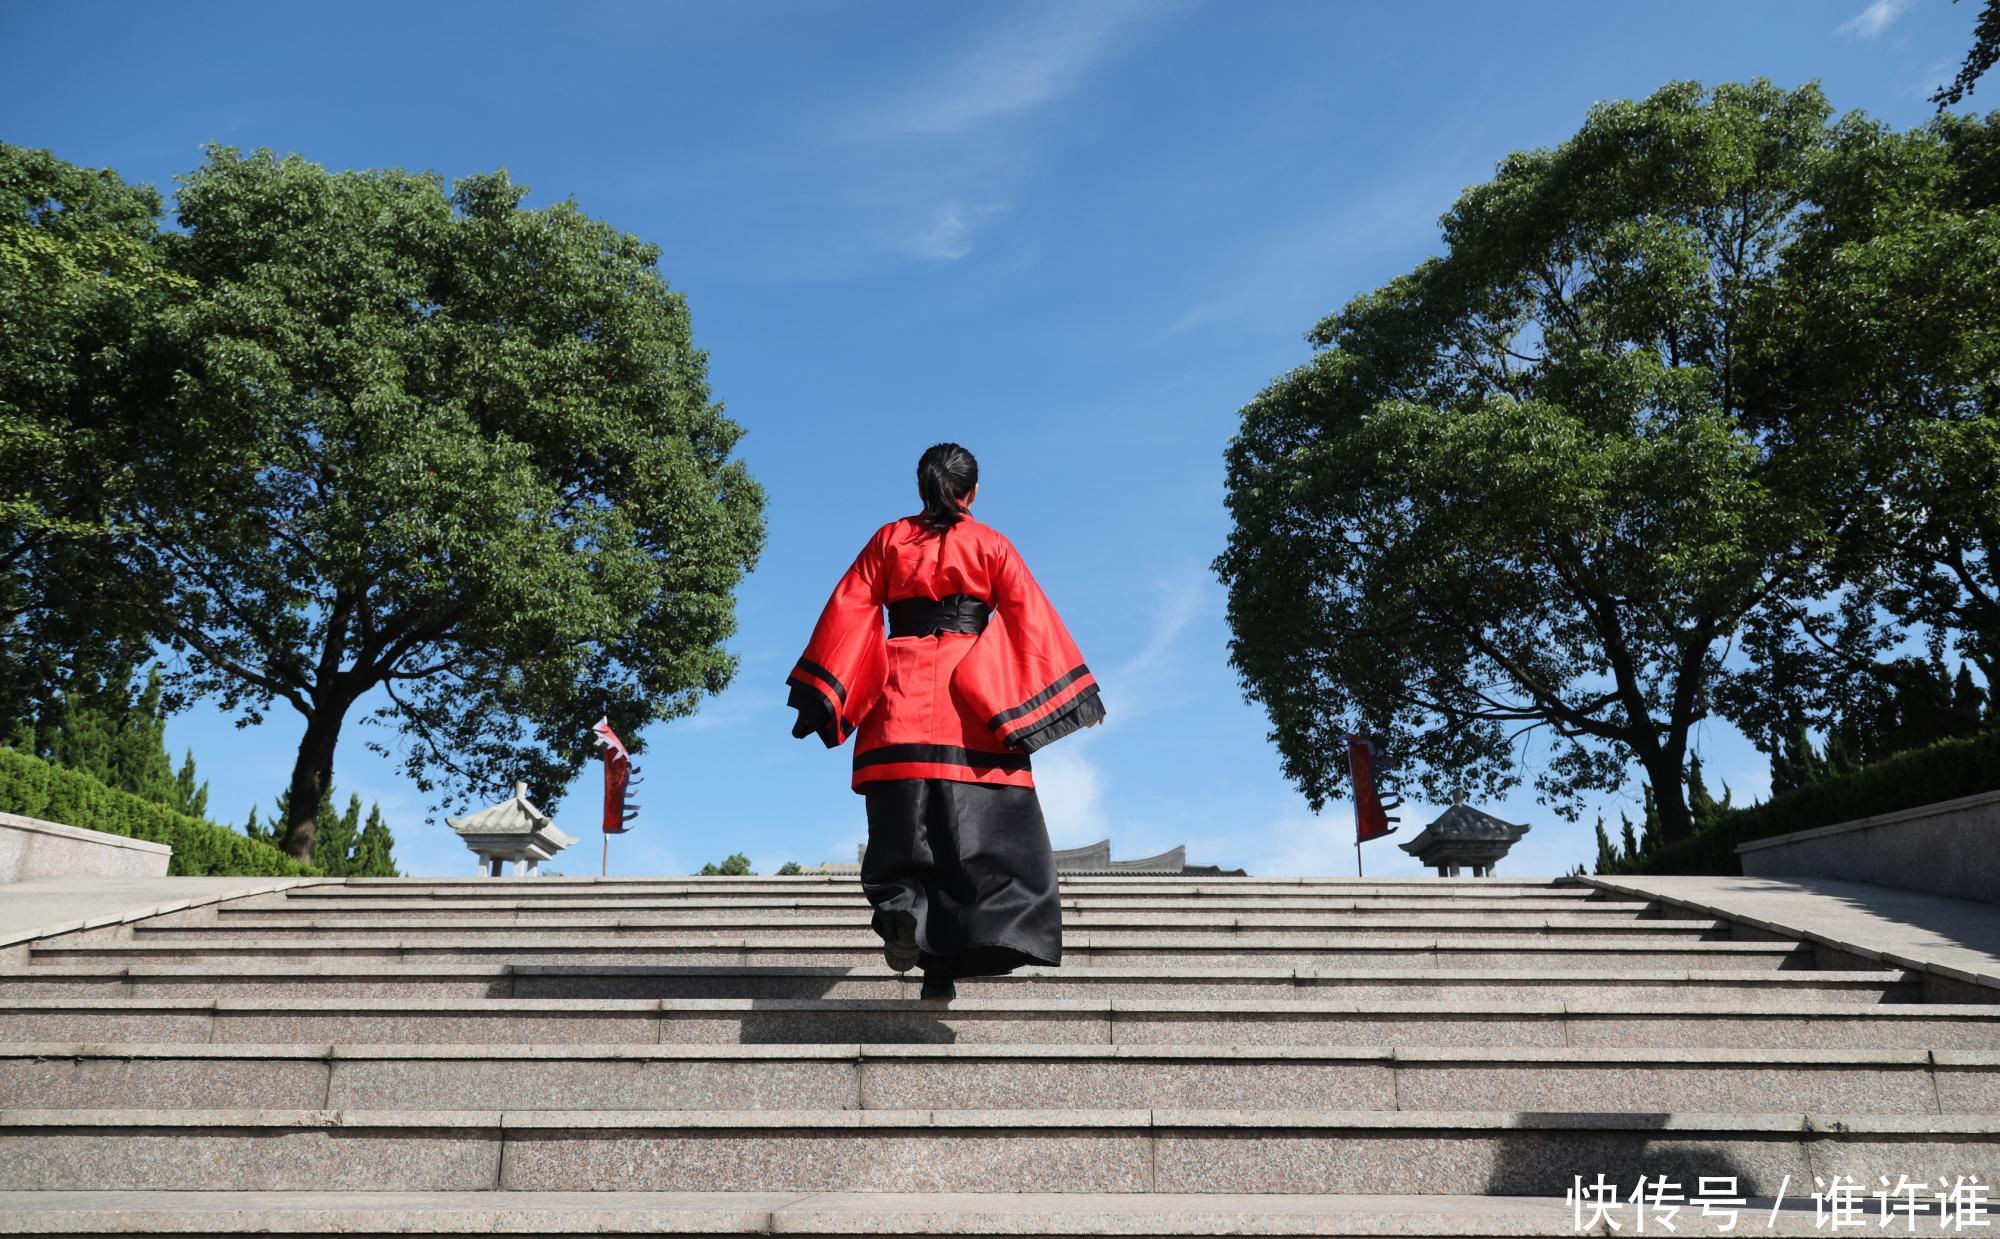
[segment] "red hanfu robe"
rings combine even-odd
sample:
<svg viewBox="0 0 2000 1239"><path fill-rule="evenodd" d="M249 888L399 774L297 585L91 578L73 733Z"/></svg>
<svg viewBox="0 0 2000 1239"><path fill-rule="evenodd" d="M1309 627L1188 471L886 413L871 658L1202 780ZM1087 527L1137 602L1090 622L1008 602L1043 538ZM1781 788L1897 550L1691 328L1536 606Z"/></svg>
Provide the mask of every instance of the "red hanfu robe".
<svg viewBox="0 0 2000 1239"><path fill-rule="evenodd" d="M837 585L787 682L801 718L794 734L813 732L830 748L856 735L853 789L884 780L937 779L1032 788L1030 753L1105 716L1096 681L1056 611L1007 538L967 516L942 534L906 517L883 526L871 537ZM888 637L882 608L904 599L949 599L958 594L983 601L993 610L984 631Z"/></svg>

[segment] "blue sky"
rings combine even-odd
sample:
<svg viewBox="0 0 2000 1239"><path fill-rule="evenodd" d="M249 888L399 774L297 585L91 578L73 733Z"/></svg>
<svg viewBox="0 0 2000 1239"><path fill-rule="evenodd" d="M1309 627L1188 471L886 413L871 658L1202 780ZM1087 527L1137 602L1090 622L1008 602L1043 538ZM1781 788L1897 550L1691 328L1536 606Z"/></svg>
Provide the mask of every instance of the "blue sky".
<svg viewBox="0 0 2000 1239"><path fill-rule="evenodd" d="M505 166L540 205L562 198L664 247L663 271L687 296L716 394L748 432L740 452L769 491L768 551L739 594L738 681L695 719L654 729L638 829L612 843L613 873L678 873L741 849L766 873L784 860L852 859L865 830L860 799L847 791L848 753L790 739L781 683L834 579L875 526L914 507L912 465L925 445L952 438L981 457L980 516L1010 534L1067 619L1104 687L1108 723L1036 757L1044 804L1059 847L1110 836L1118 855L1189 843L1192 858L1268 873L1353 873L1352 825L1345 803L1316 818L1280 774L1261 713L1243 702L1227 659L1222 590L1207 567L1226 537L1221 454L1245 400L1309 354L1302 335L1319 317L1434 252L1437 216L1511 150L1562 141L1596 100L1644 95L1670 79L1821 81L1835 106L1915 125L1969 46L1977 5L1929 0L1555 4L1259 2L726 3L114 4L0 5L0 137L164 186L199 163L205 142L300 153L331 168L401 166L459 176ZM219 819L237 821L284 786L302 724L281 711L252 731L200 707L170 723L169 744L194 750ZM406 873L470 873L468 853L350 724L335 781L389 812ZM1502 872L1556 874L1592 855L1589 820L1570 826L1525 792L1489 809L1535 828ZM1743 798L1766 791L1766 761L1719 720L1698 734L1703 760ZM554 868L595 873L594 768L557 817L587 841ZM1369 845L1370 874L1419 872L1392 843ZM1405 809L1404 839L1436 808ZM1637 784L1603 806L1636 810Z"/></svg>

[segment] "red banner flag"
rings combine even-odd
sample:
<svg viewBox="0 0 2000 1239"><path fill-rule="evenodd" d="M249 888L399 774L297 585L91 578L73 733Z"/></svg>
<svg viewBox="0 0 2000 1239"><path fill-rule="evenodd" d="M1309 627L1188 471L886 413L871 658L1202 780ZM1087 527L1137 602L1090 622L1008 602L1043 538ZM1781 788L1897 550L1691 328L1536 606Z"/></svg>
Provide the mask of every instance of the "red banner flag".
<svg viewBox="0 0 2000 1239"><path fill-rule="evenodd" d="M633 769L627 749L608 723L608 718L603 718L594 726L593 731L604 762L605 777L602 828L606 835L623 833L629 829L629 822L636 818L638 806L629 800L629 790Z"/></svg>
<svg viewBox="0 0 2000 1239"><path fill-rule="evenodd" d="M1347 733L1348 765L1353 790L1356 819L1357 844L1393 833L1394 828L1388 824L1399 819L1388 816L1386 809L1400 806L1400 800L1384 805L1377 786L1374 766L1379 751L1372 741L1358 734Z"/></svg>

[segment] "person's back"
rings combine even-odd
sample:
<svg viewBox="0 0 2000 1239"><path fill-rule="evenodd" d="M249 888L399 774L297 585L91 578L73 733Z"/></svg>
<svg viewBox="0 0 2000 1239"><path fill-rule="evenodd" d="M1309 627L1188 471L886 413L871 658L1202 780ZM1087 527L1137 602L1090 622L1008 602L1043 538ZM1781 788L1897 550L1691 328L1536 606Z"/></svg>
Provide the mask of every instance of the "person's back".
<svg viewBox="0 0 2000 1239"><path fill-rule="evenodd" d="M1032 779L1030 752L1105 717L1096 683L1065 627L1007 538L965 512L977 492L977 465L964 449L945 443L928 450L918 468L925 513L890 522L876 531L838 584L788 682L799 717L793 735L817 734L830 747L856 736L853 787L868 797L869 836L862 876L891 967L924 965L926 996L949 996L952 977L1004 973L1022 964L1060 961L1060 914L1053 860Z"/></svg>

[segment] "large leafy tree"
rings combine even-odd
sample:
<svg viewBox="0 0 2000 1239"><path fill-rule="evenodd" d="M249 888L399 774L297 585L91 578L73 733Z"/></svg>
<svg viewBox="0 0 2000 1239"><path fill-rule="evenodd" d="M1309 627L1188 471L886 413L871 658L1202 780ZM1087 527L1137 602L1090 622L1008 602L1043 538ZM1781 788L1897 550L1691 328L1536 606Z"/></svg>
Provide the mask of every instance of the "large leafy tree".
<svg viewBox="0 0 2000 1239"><path fill-rule="evenodd" d="M131 494L121 564L129 579L165 582L146 618L182 658L176 683L257 721L276 703L296 713L303 730L286 801L283 848L307 859L343 729L364 697L380 693L369 719L390 727L410 775L443 796L517 781L560 787L586 757L589 724L606 710L628 736L646 721L685 715L732 675L733 590L761 547L761 491L732 453L741 431L711 398L683 299L660 276L657 248L587 216L571 202L530 210L504 172L445 183L405 171L329 172L305 160L217 149L180 186L172 265L194 285L164 316L163 333L180 360L169 403L155 420Z"/></svg>
<svg viewBox="0 0 2000 1239"><path fill-rule="evenodd" d="M1752 645L1769 675L1730 704L1753 731L1784 727L1787 714L1833 725L1841 716L1881 714L1884 694L1909 699L1905 712L1924 710L1923 696L1945 672L1929 674L1905 655L1914 638L1936 659L1947 648L1979 669L1987 686L2000 685L2000 331L2000 112L1984 118L1944 116L1921 128L1901 133L1855 120L1844 125L1814 185L1815 210L1784 259L1759 357L1746 372L1749 405L1760 430L1814 463L1799 482L1820 492L1825 507L1850 513L1829 566L1823 604L1778 612L1752 629Z"/></svg>
<svg viewBox="0 0 2000 1239"><path fill-rule="evenodd" d="M1974 91L1977 81L2000 60L2000 0L1984 0L1975 27L1974 40L1959 71L1951 82L1934 93L1931 99L1941 109L1958 104Z"/></svg>
<svg viewBox="0 0 2000 1239"><path fill-rule="evenodd" d="M18 739L20 725L58 709L66 689L93 684L115 669L126 674L151 651L141 620L128 608L101 606L90 587L114 529L117 498L128 486L135 428L159 408L161 370L150 344L149 324L182 284L165 268L158 226L162 203L153 188L126 183L112 172L76 167L43 150L0 144L0 717Z"/></svg>
<svg viewBox="0 0 2000 1239"><path fill-rule="evenodd" d="M1458 789L1496 794L1520 781L1523 737L1545 738L1536 788L1566 813L1580 790L1617 787L1636 763L1651 789L1664 841L1693 830L1685 782L1691 734L1731 678L1730 645L1751 618L1806 595L1840 514L1799 482L1784 442L1759 432L1745 407L1745 369L1772 328L1769 293L1786 249L1810 212L1809 187L1836 134L1821 93L1755 83L1714 89L1675 83L1643 101L1600 105L1560 148L1511 155L1491 181L1467 190L1443 221L1445 253L1328 317L1310 336L1321 351L1251 402L1228 452L1229 503L1236 525L1216 568L1229 586L1233 660L1248 694L1266 706L1286 769L1316 807L1343 785L1340 732L1357 726L1384 738L1394 761L1436 800Z"/></svg>

